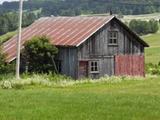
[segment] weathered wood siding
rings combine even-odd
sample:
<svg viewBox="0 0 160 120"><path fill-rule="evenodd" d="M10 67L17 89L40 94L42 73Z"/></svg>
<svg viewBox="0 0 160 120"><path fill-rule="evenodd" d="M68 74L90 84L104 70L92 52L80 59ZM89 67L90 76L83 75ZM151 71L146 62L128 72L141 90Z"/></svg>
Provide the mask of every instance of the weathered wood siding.
<svg viewBox="0 0 160 120"><path fill-rule="evenodd" d="M77 78L78 61L77 52L77 48L72 48L66 47L67 48L62 47L59 47L59 52L57 56L56 55L56 59L61 61L61 74L62 74L73 77L73 78Z"/></svg>
<svg viewBox="0 0 160 120"><path fill-rule="evenodd" d="M135 36L131 34L113 19L113 20L98 31L91 37L80 46L79 45L78 52L78 60L89 60L87 61L94 60L99 60L100 73L96 76L113 75L114 75L115 69L115 61L114 59L115 55L143 55L144 53L144 46L136 40ZM109 45L108 42L109 37L108 36L109 31L117 31L118 33L118 44L116 45ZM92 74L89 75L92 76Z"/></svg>
<svg viewBox="0 0 160 120"><path fill-rule="evenodd" d="M116 63L115 57L119 55L134 55L143 56L144 54L144 47L141 43L136 40L135 36L131 34L123 27L116 21L113 20L98 31L82 44L77 48L63 47L59 47L59 53L56 58L61 61L61 72L62 74L70 76L74 78L83 78L84 76L94 78L99 78L97 77L108 75L108 76L115 75L117 71L116 70L115 61ZM109 31L117 31L118 33L118 44L116 45L109 45L108 42L109 37L108 36ZM98 61L99 68L99 72L97 73L91 73L90 70L90 61L94 61L94 60ZM84 69L85 67L88 72L88 75ZM140 60L144 63L144 58ZM83 61L85 61L85 66ZM141 69L144 70L144 67Z"/></svg>
<svg viewBox="0 0 160 120"><path fill-rule="evenodd" d="M133 35L129 34L129 32L127 31L121 26L117 23L113 21L105 26L97 32L90 38L84 43L80 46L79 51L79 59L90 58L91 55L98 55L107 56L111 56L119 54L134 54L143 55L144 51L144 49L143 45L136 40ZM108 45L108 32L110 31L118 31L118 44L116 45Z"/></svg>

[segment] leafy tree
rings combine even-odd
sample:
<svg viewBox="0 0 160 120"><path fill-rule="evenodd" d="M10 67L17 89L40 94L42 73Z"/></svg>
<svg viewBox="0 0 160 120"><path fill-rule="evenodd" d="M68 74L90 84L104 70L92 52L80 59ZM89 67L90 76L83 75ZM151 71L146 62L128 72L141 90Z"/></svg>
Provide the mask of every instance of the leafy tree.
<svg viewBox="0 0 160 120"><path fill-rule="evenodd" d="M10 12L12 13L7 13L0 16L0 35L4 34L8 32L16 30L18 27L18 14L15 12ZM30 13L25 12L23 15L23 20L22 24L23 22L22 26L25 27L33 23L34 21L35 20L36 20L38 16L37 16L33 13L28 12Z"/></svg>
<svg viewBox="0 0 160 120"><path fill-rule="evenodd" d="M21 54L22 58L22 65L20 66L27 66L28 68L28 72L45 73L50 71L54 71L55 69L54 56L58 53L58 49L53 45L49 43L49 39L47 37L43 36L41 37L35 37L30 40L29 40L25 43L24 48ZM23 69L24 71L24 68Z"/></svg>
<svg viewBox="0 0 160 120"><path fill-rule="evenodd" d="M0 17L0 35L2 34L6 34L4 33L8 32L9 28L7 18L3 17Z"/></svg>
<svg viewBox="0 0 160 120"><path fill-rule="evenodd" d="M14 66L14 64L12 64L6 63L5 54L3 54L1 48L0 49L0 74L7 74L13 72Z"/></svg>
<svg viewBox="0 0 160 120"><path fill-rule="evenodd" d="M158 21L157 21L153 19L149 21L150 27L151 32L150 30L151 33L156 33L159 29Z"/></svg>
<svg viewBox="0 0 160 120"><path fill-rule="evenodd" d="M135 20L131 20L129 24L129 27L138 34L141 35L151 33L156 33L157 32L159 28L158 21L155 20L151 20L147 22L148 21Z"/></svg>

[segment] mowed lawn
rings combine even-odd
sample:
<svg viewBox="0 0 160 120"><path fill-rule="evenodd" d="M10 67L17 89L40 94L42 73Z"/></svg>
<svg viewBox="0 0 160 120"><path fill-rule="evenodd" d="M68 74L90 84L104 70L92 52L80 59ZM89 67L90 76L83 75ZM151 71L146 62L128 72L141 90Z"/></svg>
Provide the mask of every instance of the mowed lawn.
<svg viewBox="0 0 160 120"><path fill-rule="evenodd" d="M0 120L160 120L160 78L150 78L150 79L135 81L124 81L116 83L110 83L84 84L61 88L46 88L36 87L19 90L4 90L0 89Z"/></svg>

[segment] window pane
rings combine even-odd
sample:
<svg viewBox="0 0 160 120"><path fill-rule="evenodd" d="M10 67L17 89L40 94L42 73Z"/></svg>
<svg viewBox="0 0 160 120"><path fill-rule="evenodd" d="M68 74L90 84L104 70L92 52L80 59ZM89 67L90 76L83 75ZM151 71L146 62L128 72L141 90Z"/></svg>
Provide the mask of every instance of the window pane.
<svg viewBox="0 0 160 120"><path fill-rule="evenodd" d="M98 61L92 61L91 64L91 72L98 72Z"/></svg>
<svg viewBox="0 0 160 120"><path fill-rule="evenodd" d="M112 39L110 39L109 41L110 45L112 43Z"/></svg>
<svg viewBox="0 0 160 120"><path fill-rule="evenodd" d="M111 31L113 32L109 32L109 44L117 44L118 34L118 32L116 31Z"/></svg>
<svg viewBox="0 0 160 120"><path fill-rule="evenodd" d="M97 62L95 62L95 68L97 66Z"/></svg>
<svg viewBox="0 0 160 120"><path fill-rule="evenodd" d="M114 36L116 39L117 35L117 32L114 32Z"/></svg>
<svg viewBox="0 0 160 120"><path fill-rule="evenodd" d="M116 44L117 43L117 39L114 39L114 43Z"/></svg>
<svg viewBox="0 0 160 120"><path fill-rule="evenodd" d="M94 66L94 62L91 62L91 66L93 67Z"/></svg>
<svg viewBox="0 0 160 120"><path fill-rule="evenodd" d="M98 71L98 67L96 65L95 70L96 71Z"/></svg>
<svg viewBox="0 0 160 120"><path fill-rule="evenodd" d="M110 34L110 38L114 37L113 36L111 31Z"/></svg>
<svg viewBox="0 0 160 120"><path fill-rule="evenodd" d="M94 67L91 67L91 71L94 71Z"/></svg>

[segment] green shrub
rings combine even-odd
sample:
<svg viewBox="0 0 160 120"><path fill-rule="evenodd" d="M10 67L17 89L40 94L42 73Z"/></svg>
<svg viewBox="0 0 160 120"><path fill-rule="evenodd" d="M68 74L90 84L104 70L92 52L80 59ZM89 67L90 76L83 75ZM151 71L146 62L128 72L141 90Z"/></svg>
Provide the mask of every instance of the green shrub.
<svg viewBox="0 0 160 120"><path fill-rule="evenodd" d="M4 81L1 83L1 87L4 89L11 89L12 87L12 83L9 81Z"/></svg>
<svg viewBox="0 0 160 120"><path fill-rule="evenodd" d="M1 48L0 46L0 75L2 75L7 74L13 72L14 64L13 62L12 64L6 63L6 61L5 56L6 58L5 54L2 53ZM2 76L0 76L0 77L1 77Z"/></svg>
<svg viewBox="0 0 160 120"><path fill-rule="evenodd" d="M29 40L25 43L24 48L21 54L22 58L21 62L22 66L26 66L22 69L24 71L27 66L27 71L31 73L49 73L49 71L50 71L54 72L55 70L54 56L58 53L58 49L53 45L49 43L49 38L48 38L44 36L40 37L35 37L30 40Z"/></svg>
<svg viewBox="0 0 160 120"><path fill-rule="evenodd" d="M160 61L159 64L151 64L153 63L146 64L146 73L153 75L160 75Z"/></svg>

